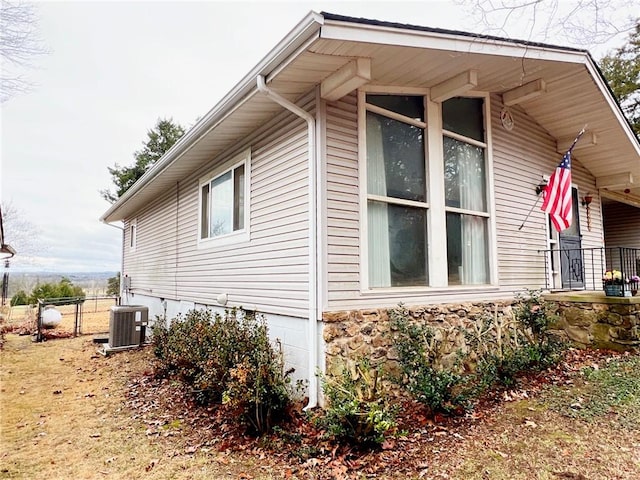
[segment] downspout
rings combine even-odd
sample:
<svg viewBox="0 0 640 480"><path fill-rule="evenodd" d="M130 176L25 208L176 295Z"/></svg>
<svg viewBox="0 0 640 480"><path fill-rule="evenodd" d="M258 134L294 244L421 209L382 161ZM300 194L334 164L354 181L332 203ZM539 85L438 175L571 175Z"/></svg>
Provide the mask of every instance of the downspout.
<svg viewBox="0 0 640 480"><path fill-rule="evenodd" d="M318 312L317 303L317 222L316 197L317 193L316 166L316 133L314 116L272 90L266 86L264 75L257 75L257 89L272 100L306 121L308 126L308 163L309 179L308 183L309 223L308 227L309 251L308 267L309 271L308 292L309 301L308 314L308 330L309 348L308 367L309 401L304 410L317 407L318 387L316 375L317 361L317 316Z"/></svg>
<svg viewBox="0 0 640 480"><path fill-rule="evenodd" d="M104 221L103 223L114 228L121 230L122 234L122 239L121 258L120 281L119 299L117 299L117 302L120 306L122 303L122 298L124 290L123 288L124 268L125 244L125 228ZM127 293L127 303L128 301L128 291Z"/></svg>

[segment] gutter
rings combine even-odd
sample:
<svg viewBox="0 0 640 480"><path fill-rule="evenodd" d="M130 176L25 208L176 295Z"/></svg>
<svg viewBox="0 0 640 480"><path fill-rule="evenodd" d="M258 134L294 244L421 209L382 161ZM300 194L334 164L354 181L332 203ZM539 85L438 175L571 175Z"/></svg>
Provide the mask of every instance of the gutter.
<svg viewBox="0 0 640 480"><path fill-rule="evenodd" d="M318 355L317 348L317 319L318 311L317 288L317 188L316 167L317 163L316 146L317 141L316 134L316 122L314 116L267 87L264 76L259 74L256 79L258 91L262 92L270 99L306 121L308 126L308 206L309 210L308 229L309 248L308 269L309 273L308 284L308 297L309 301L308 312L308 329L309 351L308 364L309 400L305 410L317 407L318 393L318 383L315 373Z"/></svg>
<svg viewBox="0 0 640 480"><path fill-rule="evenodd" d="M307 16L296 25L283 40L278 43L251 71L175 144L102 215L100 220L105 223L123 219L118 216L118 212L130 200L143 191L145 187L164 171L172 165L212 130L227 116L246 100L257 92L255 81L255 77L269 74L302 46L319 37L319 31L324 21L323 17L312 10Z"/></svg>

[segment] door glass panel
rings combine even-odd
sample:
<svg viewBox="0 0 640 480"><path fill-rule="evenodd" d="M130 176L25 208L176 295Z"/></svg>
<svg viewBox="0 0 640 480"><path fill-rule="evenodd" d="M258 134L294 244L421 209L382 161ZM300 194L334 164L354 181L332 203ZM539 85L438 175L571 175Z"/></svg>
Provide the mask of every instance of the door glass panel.
<svg viewBox="0 0 640 480"><path fill-rule="evenodd" d="M578 198L577 189L572 187L572 221L570 226L566 229L561 232L561 235L566 236L580 236L579 221Z"/></svg>

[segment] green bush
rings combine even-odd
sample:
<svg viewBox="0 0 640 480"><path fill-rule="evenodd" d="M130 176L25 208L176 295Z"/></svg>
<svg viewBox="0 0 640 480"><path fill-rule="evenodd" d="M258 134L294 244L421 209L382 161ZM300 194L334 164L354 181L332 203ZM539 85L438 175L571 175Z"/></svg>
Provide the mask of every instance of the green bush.
<svg viewBox="0 0 640 480"><path fill-rule="evenodd" d="M224 394L224 401L254 432L262 432L269 431L275 422L281 420L290 402L288 389L289 377L293 370L289 370L285 372L282 351L274 349L269 340L266 324L263 319L258 319L252 316L242 318L240 325L239 334L236 338L241 346L243 354L238 357L238 361L231 370Z"/></svg>
<svg viewBox="0 0 640 480"><path fill-rule="evenodd" d="M554 365L559 362L566 345L550 334L549 329L555 318L549 311L548 305L543 299L540 291L527 290L523 293L518 294L513 309L513 317L507 330L502 326L496 330L502 334L502 338L496 337L496 344L494 348L483 352L478 363L478 375L483 385L490 386L495 383L508 387L515 385L518 376L526 372L541 371ZM493 322L498 322L494 317Z"/></svg>
<svg viewBox="0 0 640 480"><path fill-rule="evenodd" d="M466 327L456 327L443 323L437 330L430 326L417 324L406 309L401 306L391 312L394 333L394 346L398 352L403 374L402 384L415 398L435 411L449 412L469 407L472 401L488 389L498 385L509 387L514 385L518 376L526 372L543 370L557 363L561 358L565 345L550 334L548 329L554 320L539 291L528 291L517 296L511 314L499 315L497 310L491 315L487 315L475 321ZM452 352L455 338L464 337L466 348ZM447 356L450 360L446 366L442 362ZM457 357L451 363L451 355Z"/></svg>
<svg viewBox="0 0 640 480"><path fill-rule="evenodd" d="M107 281L107 286L106 295L119 296L120 294L120 279L121 275L118 271L114 277L109 277Z"/></svg>
<svg viewBox="0 0 640 480"><path fill-rule="evenodd" d="M203 310L191 310L183 317L179 316L169 324L158 318L153 328L153 338L154 352L158 360L158 374L174 377L191 386L195 399L202 404L223 401L233 411L234 415L255 432L261 433L269 430L275 422L281 418L290 400L288 387L290 372L284 372L282 356L269 342L267 327L263 319L242 311L228 310L223 316Z"/></svg>
<svg viewBox="0 0 640 480"><path fill-rule="evenodd" d="M448 341L447 336L456 330L450 329L440 333L430 326L410 322L406 311L400 308L392 311L391 315L393 328L396 332L395 339L395 347L398 353L404 379L397 379L417 400L427 406L433 412L449 412L467 406L469 394L466 389L466 377L461 374L460 361L465 357L461 351L457 353L457 368L445 368L442 364L442 358L445 354Z"/></svg>
<svg viewBox="0 0 640 480"><path fill-rule="evenodd" d="M81 287L73 285L70 279L64 277L57 283L49 282L36 285L28 295L24 290L18 291L11 299L11 306L22 305L34 305L40 300L75 297L85 298L86 294Z"/></svg>
<svg viewBox="0 0 640 480"><path fill-rule="evenodd" d="M29 301L29 297L27 293L23 290L19 290L19 291L15 293L13 297L11 298L10 305L13 306L24 305L28 305Z"/></svg>
<svg viewBox="0 0 640 480"><path fill-rule="evenodd" d="M327 401L327 405L322 415L317 419L317 423L327 430L328 435L338 440L345 440L362 446L379 445L384 441L385 435L396 428L395 415L395 410L389 402L384 388L380 380L380 370L373 367L364 359L343 366L338 375L327 375L322 377L323 390Z"/></svg>

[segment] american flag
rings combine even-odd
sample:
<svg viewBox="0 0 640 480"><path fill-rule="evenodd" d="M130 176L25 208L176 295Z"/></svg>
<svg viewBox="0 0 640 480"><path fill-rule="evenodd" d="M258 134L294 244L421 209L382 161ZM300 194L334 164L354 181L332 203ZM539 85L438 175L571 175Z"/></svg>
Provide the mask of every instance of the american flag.
<svg viewBox="0 0 640 480"><path fill-rule="evenodd" d="M571 149L564 155L562 160L551 176L548 184L543 193L544 197L543 203L541 207L543 211L548 213L553 224L557 231L562 231L566 229L571 225L573 216L572 211L571 168Z"/></svg>

